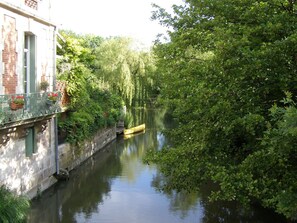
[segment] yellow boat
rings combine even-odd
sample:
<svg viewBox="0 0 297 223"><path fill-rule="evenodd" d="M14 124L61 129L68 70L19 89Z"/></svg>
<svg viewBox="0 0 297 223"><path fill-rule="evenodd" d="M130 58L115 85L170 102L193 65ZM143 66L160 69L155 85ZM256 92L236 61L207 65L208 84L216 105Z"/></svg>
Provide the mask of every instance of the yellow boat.
<svg viewBox="0 0 297 223"><path fill-rule="evenodd" d="M145 133L145 130L144 130L140 132L138 132L133 134L123 135L125 140L128 139L130 139L131 138Z"/></svg>
<svg viewBox="0 0 297 223"><path fill-rule="evenodd" d="M140 132L144 130L145 130L145 124L141 124L141 125L131 128L127 129L124 129L124 135L134 134L135 133Z"/></svg>

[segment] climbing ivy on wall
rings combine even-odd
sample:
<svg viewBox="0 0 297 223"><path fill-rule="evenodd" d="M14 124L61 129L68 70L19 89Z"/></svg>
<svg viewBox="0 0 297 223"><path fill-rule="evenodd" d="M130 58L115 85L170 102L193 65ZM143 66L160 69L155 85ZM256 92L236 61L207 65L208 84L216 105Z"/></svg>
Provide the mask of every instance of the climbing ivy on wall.
<svg viewBox="0 0 297 223"><path fill-rule="evenodd" d="M68 108L67 117L59 120L59 130L67 134L67 141L71 143L78 143L93 135L98 129L109 126L114 125L119 118L122 105L122 101L120 97L101 87L101 82L94 74L94 67L92 66L94 58L92 52L94 49L91 47L97 47L97 44L100 44L100 38L96 37L88 36L84 38L78 36L70 32L62 32L64 39L60 44L63 47L57 51L60 56L57 67L58 73L58 78L66 82L66 90L71 100Z"/></svg>

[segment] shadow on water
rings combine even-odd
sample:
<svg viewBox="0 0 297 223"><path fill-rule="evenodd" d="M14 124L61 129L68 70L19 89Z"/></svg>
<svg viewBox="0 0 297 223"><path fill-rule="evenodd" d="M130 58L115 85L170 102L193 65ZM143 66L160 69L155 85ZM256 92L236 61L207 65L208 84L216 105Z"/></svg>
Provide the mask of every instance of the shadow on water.
<svg viewBox="0 0 297 223"><path fill-rule="evenodd" d="M32 202L32 209L29 222L76 222L75 217L75 213L82 212L88 215L94 212L98 212L98 204L103 202L105 196L107 196L111 189L111 180L120 173L122 168L120 164L119 157L115 156L112 156L112 148L117 146L115 141L102 151L86 161L83 165L72 171L69 181L60 182L45 192L39 199ZM108 167L105 163L109 163Z"/></svg>
<svg viewBox="0 0 297 223"><path fill-rule="evenodd" d="M209 184L201 188L201 192L183 193L170 192L166 193L160 192L158 188L164 179L155 166L142 164L142 159L147 149L152 148L160 149L166 142L166 137L159 131L164 128L163 120L164 112L157 110L145 110L137 109L134 114L139 117L138 122L145 122L147 127L146 132L126 140L121 137L96 154L71 173L71 177L69 181L59 183L43 193L39 200L33 200L28 222L58 223L63 222L67 223L94 222L164 223L184 222L195 223L240 222L245 223L264 222L284 222L284 219L270 211L259 207L253 207L247 211L234 202L208 202L207 198L213 185Z"/></svg>

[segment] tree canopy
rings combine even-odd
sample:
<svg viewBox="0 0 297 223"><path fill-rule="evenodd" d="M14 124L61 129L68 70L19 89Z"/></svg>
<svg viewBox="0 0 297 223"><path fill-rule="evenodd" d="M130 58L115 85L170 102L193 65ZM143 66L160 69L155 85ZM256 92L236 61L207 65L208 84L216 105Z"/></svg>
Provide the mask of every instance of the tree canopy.
<svg viewBox="0 0 297 223"><path fill-rule="evenodd" d="M115 124L115 122L119 119L122 106L122 101L120 97L107 89L102 88L100 79L96 76L97 68L95 64L96 58L94 55L94 51L102 44L103 40L102 38L90 35L80 36L74 33L67 31L61 32L63 39L60 43L61 47L58 51L59 58L57 67L58 75L58 80L66 82L66 89L67 93L70 98L70 103L68 106L67 116L59 119L59 133L67 135L67 141L74 144L77 144L94 134L98 129Z"/></svg>
<svg viewBox="0 0 297 223"><path fill-rule="evenodd" d="M163 185L163 189L199 189L200 184L210 179L219 185L219 189L212 194L211 199L238 200L247 205L250 201L259 201L263 206L271 208L291 219L297 219L297 144L296 137L297 131L295 100L297 91L297 2L293 0L271 0L267 1L245 0L234 1L228 0L186 0L183 6L174 6L174 16L157 7L152 18L159 20L161 24L171 28L169 33L170 41L165 43L157 42L154 51L157 56L158 73L162 74L161 99L168 105L178 124L178 128L169 132L176 139L174 148L168 148L156 153L151 153L147 159L157 162L168 181Z"/></svg>
<svg viewBox="0 0 297 223"><path fill-rule="evenodd" d="M147 98L154 84L151 77L155 75L155 70L154 57L150 52L133 49L133 42L130 38L120 37L108 38L96 49L95 54L97 58L95 64L98 69L97 77L108 87L113 91L118 93L126 100L127 104L131 104L133 100L136 100L140 98Z"/></svg>
<svg viewBox="0 0 297 223"><path fill-rule="evenodd" d="M71 102L68 106L69 109L67 118L59 121L60 130L68 132L68 141L75 143L79 142L90 136L98 129L108 125L113 125L120 117L120 112L124 104L129 105L138 100L147 100L150 95L154 92L154 84L155 68L154 57L150 52L133 49L131 39L122 37L113 37L105 39L98 36L90 35L79 35L69 31L62 31L59 45L62 47L58 49L59 60L57 64L58 80L66 82L67 95L71 97Z"/></svg>

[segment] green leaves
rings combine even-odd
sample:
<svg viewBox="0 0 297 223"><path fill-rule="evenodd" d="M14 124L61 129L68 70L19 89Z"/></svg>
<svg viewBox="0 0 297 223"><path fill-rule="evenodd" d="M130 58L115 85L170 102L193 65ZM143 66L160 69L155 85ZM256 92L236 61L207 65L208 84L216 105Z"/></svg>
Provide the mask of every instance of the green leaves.
<svg viewBox="0 0 297 223"><path fill-rule="evenodd" d="M273 208L278 212L284 214L287 218L296 219L296 189L294 172L297 166L296 153L296 110L294 102L297 91L297 37L296 1L278 0L267 1L243 0L238 1L222 0L190 1L183 7L175 7L175 15L170 15L161 10L154 14L161 23L171 28L172 32L169 32L170 42L164 43L158 42L154 49L157 56L158 71L161 75L161 92L162 100L171 110L179 125L171 134L175 139L175 147L158 153L153 160L159 164L161 169L170 179L167 185L171 188L200 188L195 183L212 178L221 188L213 194L213 198L231 200L236 199L246 204L251 200L257 200L267 207ZM291 96L283 92L291 92Z"/></svg>
<svg viewBox="0 0 297 223"><path fill-rule="evenodd" d="M103 90L102 81L96 72L98 71L96 64L97 59L93 56L99 46L100 47L102 43L102 38L91 36L78 36L70 32L63 33L65 41L60 44L64 47L60 51L61 56L58 64L59 78L63 80L67 83L66 87L67 93L71 101L67 118L59 121L60 132L67 132L67 140L73 144L78 143L86 139L96 132L100 128L112 125L117 121L120 115L121 101L119 97L106 90Z"/></svg>
<svg viewBox="0 0 297 223"><path fill-rule="evenodd" d="M95 64L100 72L96 73L97 78L102 82L112 91L122 96L130 106L133 100L141 99L147 98L150 91L154 84L153 80L155 69L154 60L153 55L148 52L133 49L133 42L130 38L117 37L106 39L99 47L96 48L95 54L97 58Z"/></svg>
<svg viewBox="0 0 297 223"><path fill-rule="evenodd" d="M30 205L29 200L26 198L21 196L17 196L13 194L13 193L3 186L1 186L0 189L0 222L7 223L22 223L26 221L26 215L29 209Z"/></svg>

